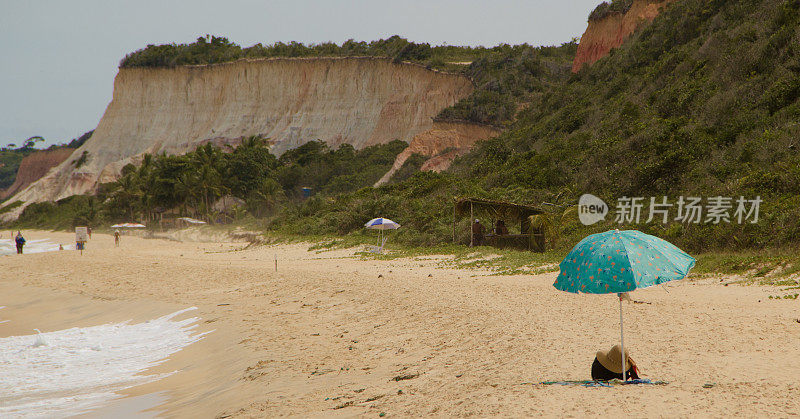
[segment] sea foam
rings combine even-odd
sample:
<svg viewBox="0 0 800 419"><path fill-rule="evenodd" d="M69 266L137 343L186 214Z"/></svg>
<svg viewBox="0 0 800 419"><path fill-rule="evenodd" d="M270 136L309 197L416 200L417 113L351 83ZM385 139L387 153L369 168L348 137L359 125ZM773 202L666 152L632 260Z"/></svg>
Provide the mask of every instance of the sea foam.
<svg viewBox="0 0 800 419"><path fill-rule="evenodd" d="M39 253L57 251L59 250L59 243L55 243L48 239L38 239L34 240L28 240L24 246L22 251L26 254L31 253ZM10 239L0 239L0 255L5 255L16 254L16 246L14 241ZM74 243L63 246L64 250L74 250L75 246Z"/></svg>
<svg viewBox="0 0 800 419"><path fill-rule="evenodd" d="M0 417L60 417L84 413L101 406L118 397L121 390L160 379L173 373L142 375L146 370L161 363L184 347L201 339L207 333L196 333L197 317L176 321L171 319L196 308L192 307L147 322L132 324L128 322L9 337L0 339Z"/></svg>

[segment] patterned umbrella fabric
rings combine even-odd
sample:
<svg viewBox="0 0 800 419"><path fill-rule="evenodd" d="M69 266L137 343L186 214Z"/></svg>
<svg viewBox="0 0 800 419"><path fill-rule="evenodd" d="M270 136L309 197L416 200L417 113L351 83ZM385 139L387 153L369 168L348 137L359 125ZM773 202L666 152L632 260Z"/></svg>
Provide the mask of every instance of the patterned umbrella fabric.
<svg viewBox="0 0 800 419"><path fill-rule="evenodd" d="M626 292L684 278L695 264L695 259L667 241L635 230L612 230L607 232L591 235L580 241L560 264L560 273L554 284L555 288L566 292L601 294Z"/></svg>
<svg viewBox="0 0 800 419"><path fill-rule="evenodd" d="M625 352L622 301L626 292L684 278L695 264L695 259L672 244L662 239L633 230L622 231L612 230L607 232L590 235L577 244L560 264L560 272L553 285L556 289L574 293L587 293L598 294L617 293L619 298L620 318L620 333L622 376L624 380L628 379Z"/></svg>

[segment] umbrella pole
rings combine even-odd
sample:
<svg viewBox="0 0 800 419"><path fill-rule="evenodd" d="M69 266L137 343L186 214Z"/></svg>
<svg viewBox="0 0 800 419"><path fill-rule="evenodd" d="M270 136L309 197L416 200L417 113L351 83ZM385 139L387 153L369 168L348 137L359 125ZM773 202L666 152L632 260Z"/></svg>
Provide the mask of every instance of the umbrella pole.
<svg viewBox="0 0 800 419"><path fill-rule="evenodd" d="M626 364L626 360L624 346L623 320L623 312L622 310L623 306L622 302L623 298L621 293L618 294L619 298L620 316L620 329L621 351L621 361L622 369L623 381L627 381L626 378L626 370L627 372Z"/></svg>

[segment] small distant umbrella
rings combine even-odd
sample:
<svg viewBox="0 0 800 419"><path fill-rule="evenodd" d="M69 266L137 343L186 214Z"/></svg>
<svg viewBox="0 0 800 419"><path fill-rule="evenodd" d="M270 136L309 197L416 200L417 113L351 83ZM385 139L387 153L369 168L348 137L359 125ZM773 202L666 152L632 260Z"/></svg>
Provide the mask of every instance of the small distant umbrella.
<svg viewBox="0 0 800 419"><path fill-rule="evenodd" d="M575 293L587 293L598 294L617 293L620 300L620 332L622 356L623 379L627 370L625 366L622 303L623 293L646 287L684 278L695 264L695 259L667 241L635 230L613 230L588 236L578 243L560 264L560 272L554 284L555 289Z"/></svg>
<svg viewBox="0 0 800 419"><path fill-rule="evenodd" d="M120 223L122 224L117 224L110 226L113 228L145 228L146 226L142 224L138 223Z"/></svg>
<svg viewBox="0 0 800 419"><path fill-rule="evenodd" d="M365 224L365 227L370 229L383 230L396 229L400 227L399 224L389 219L383 218L374 218Z"/></svg>
<svg viewBox="0 0 800 419"><path fill-rule="evenodd" d="M206 222L188 217L180 217L182 218L177 218L190 224L207 224Z"/></svg>
<svg viewBox="0 0 800 419"><path fill-rule="evenodd" d="M390 230L397 229L401 226L399 224L389 219L383 218L374 218L365 224L365 227L369 229L379 230L380 232L378 240L378 246L382 247L381 243L383 235L383 230Z"/></svg>

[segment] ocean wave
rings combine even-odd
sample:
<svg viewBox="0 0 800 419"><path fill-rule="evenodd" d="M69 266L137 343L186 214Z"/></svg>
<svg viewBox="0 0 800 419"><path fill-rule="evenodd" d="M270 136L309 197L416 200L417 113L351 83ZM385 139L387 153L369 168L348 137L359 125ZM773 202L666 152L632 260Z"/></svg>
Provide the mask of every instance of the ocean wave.
<svg viewBox="0 0 800 419"><path fill-rule="evenodd" d="M196 308L192 307L150 321L134 324L127 322L10 337L0 339L0 389L0 417L49 417L81 414L101 406L118 397L121 390L160 379L173 373L143 375L146 370L162 363L171 355L199 340L209 332L199 333L195 331L199 318L195 317L177 321L173 320L176 316Z"/></svg>

